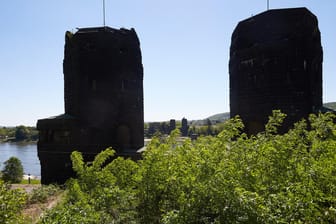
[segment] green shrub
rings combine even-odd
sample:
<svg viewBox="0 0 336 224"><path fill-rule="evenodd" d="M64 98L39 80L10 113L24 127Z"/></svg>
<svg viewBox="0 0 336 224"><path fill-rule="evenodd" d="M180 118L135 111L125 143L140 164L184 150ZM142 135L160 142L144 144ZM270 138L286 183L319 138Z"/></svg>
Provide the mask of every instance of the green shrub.
<svg viewBox="0 0 336 224"><path fill-rule="evenodd" d="M73 167L79 177L67 183L68 194L64 205L49 212L43 219L43 223L163 223L167 224L202 223L336 223L336 126L334 122L335 116L329 113L310 116L308 121L303 120L299 122L287 133L280 135L276 133L285 115L275 110L266 127L265 132L252 136L242 133L243 123L238 117L225 123L223 131L217 136L200 137L195 141L186 140L182 142L177 141L178 132L174 132L165 140L153 138L143 155L143 160L136 163L122 158L115 159L106 166L102 166L114 153L109 149L100 153L90 165L85 163L81 154L77 152L72 153Z"/></svg>
<svg viewBox="0 0 336 224"><path fill-rule="evenodd" d="M9 185L0 180L0 223L8 224L12 223L13 224L22 223L23 221L22 217L21 217L20 213L24 206L25 205L27 196L26 193L21 190L17 189L18 190L11 190Z"/></svg>
<svg viewBox="0 0 336 224"><path fill-rule="evenodd" d="M33 190L29 196L28 201L29 204L40 203L45 203L50 196L53 196L59 193L61 189L58 186L54 185L43 185L39 188L37 188Z"/></svg>
<svg viewBox="0 0 336 224"><path fill-rule="evenodd" d="M121 158L116 159L106 166L102 165L115 154L113 150L107 149L96 156L94 161L88 164L84 163L81 153L77 152L72 153L71 157L73 164L73 168L79 178L71 179L66 183L67 187L67 194L64 205L48 212L42 219L40 223L134 223L136 213L135 208L137 204L135 199L134 184L131 180L133 171L137 169L136 163L130 160L126 160ZM118 184L123 185L124 189L118 186ZM114 176L115 172L119 176ZM128 185L125 184L128 180Z"/></svg>
<svg viewBox="0 0 336 224"><path fill-rule="evenodd" d="M23 167L21 162L18 158L14 157L12 157L7 160L7 161L4 162L4 168L2 171L2 178L5 182L14 183L19 183L22 181L23 175Z"/></svg>

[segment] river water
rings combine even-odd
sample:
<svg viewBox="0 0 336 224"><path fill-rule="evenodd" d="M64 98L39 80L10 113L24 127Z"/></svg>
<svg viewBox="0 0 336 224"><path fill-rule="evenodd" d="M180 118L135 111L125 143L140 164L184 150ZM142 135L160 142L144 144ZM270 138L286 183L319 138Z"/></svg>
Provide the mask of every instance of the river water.
<svg viewBox="0 0 336 224"><path fill-rule="evenodd" d="M4 166L4 164L3 163L11 157L16 157L21 160L24 169L24 173L26 174L30 174L34 176L40 177L41 173L40 162L37 155L37 145L35 144L27 144L5 143L0 143L0 170L2 170Z"/></svg>

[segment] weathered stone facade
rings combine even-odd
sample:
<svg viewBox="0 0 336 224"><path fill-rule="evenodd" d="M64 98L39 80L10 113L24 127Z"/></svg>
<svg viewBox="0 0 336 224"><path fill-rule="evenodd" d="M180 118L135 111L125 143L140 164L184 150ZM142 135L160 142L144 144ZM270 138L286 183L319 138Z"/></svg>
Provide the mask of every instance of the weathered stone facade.
<svg viewBox="0 0 336 224"><path fill-rule="evenodd" d="M295 122L318 110L322 107L322 64L323 56L317 19L307 8L293 8L291 9L280 9L267 11L240 22L233 32L230 53L229 71L230 75L230 110L231 116L240 115L246 126L246 132L252 135L262 130L273 109L278 109L287 114L283 130L287 129Z"/></svg>
<svg viewBox="0 0 336 224"><path fill-rule="evenodd" d="M176 120L174 119L170 119L169 126L169 132L170 132L176 129Z"/></svg>
<svg viewBox="0 0 336 224"><path fill-rule="evenodd" d="M188 136L188 128L189 130L188 122L186 118L182 118L181 123L181 135L184 137Z"/></svg>
<svg viewBox="0 0 336 224"><path fill-rule="evenodd" d="M39 120L37 125L40 135L38 146L38 154L41 164L41 183L46 184L54 182L61 183L73 175L70 159L71 152L75 150L81 151L86 160L92 160L96 154L108 147L112 147L117 151L117 155L138 158L137 150L144 146L143 81L143 70L139 40L134 30L120 29L115 29L108 27L99 27L97 28L87 28L79 29L76 33L66 32L65 39L65 47L63 67L64 77L64 88L65 114L57 117Z"/></svg>

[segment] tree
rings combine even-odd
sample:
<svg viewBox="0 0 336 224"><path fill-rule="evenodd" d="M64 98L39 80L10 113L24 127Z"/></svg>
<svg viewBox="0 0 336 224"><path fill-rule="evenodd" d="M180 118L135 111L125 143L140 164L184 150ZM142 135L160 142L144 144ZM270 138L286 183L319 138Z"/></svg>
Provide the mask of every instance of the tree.
<svg viewBox="0 0 336 224"><path fill-rule="evenodd" d="M22 179L23 175L23 167L21 162L18 158L14 157L10 157L7 161L4 162L5 167L4 168L2 171L2 178L5 182L16 183L20 183Z"/></svg>
<svg viewBox="0 0 336 224"><path fill-rule="evenodd" d="M6 128L4 127L2 128L0 128L0 138L6 136L7 134Z"/></svg>
<svg viewBox="0 0 336 224"><path fill-rule="evenodd" d="M27 139L29 136L30 132L28 128L24 126L20 125L22 126L18 126L16 129L15 133L15 137L17 141L21 141Z"/></svg>

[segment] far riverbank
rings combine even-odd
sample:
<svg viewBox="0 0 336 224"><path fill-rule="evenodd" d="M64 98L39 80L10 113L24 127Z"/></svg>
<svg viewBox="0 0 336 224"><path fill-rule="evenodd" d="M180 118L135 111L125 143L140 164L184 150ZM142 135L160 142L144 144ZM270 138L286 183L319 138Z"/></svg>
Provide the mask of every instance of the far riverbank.
<svg viewBox="0 0 336 224"><path fill-rule="evenodd" d="M24 174L28 175L29 174L33 176L35 176L39 178L41 174L40 162L37 155L37 146L36 141L34 142L29 141L25 142L26 141L22 141L18 142L4 142L0 143L0 170L4 169L3 168L3 163L11 157L17 157L22 163L24 170Z"/></svg>

